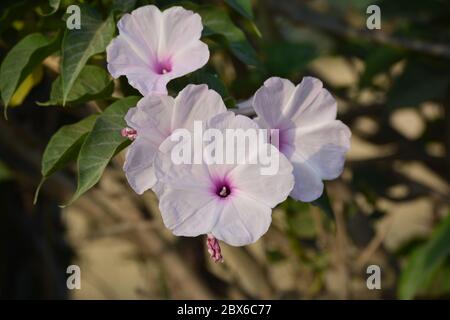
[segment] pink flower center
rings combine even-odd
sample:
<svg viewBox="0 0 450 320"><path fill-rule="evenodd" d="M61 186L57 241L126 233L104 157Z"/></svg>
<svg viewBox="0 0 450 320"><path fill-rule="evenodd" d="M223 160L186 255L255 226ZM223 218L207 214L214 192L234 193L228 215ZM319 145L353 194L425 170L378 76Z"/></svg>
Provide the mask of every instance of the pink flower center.
<svg viewBox="0 0 450 320"><path fill-rule="evenodd" d="M223 185L219 192L219 188L217 191L219 196L223 198L227 197L231 192L230 188L226 185Z"/></svg>
<svg viewBox="0 0 450 320"><path fill-rule="evenodd" d="M221 199L224 199L228 197L232 194L233 188L229 180L230 179L224 178L219 178L213 179L213 185L212 192Z"/></svg>
<svg viewBox="0 0 450 320"><path fill-rule="evenodd" d="M154 63L153 68L155 73L162 75L168 73L172 71L172 64L170 60L171 59L164 59L162 60L158 60Z"/></svg>

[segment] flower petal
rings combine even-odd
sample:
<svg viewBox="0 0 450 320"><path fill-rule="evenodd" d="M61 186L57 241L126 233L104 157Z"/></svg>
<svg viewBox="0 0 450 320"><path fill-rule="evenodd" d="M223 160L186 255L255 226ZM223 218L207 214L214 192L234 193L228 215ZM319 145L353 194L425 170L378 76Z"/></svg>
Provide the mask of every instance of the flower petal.
<svg viewBox="0 0 450 320"><path fill-rule="evenodd" d="M130 146L127 152L126 159L124 166L124 170L128 181L130 185L136 193L141 194L152 187L156 182L156 178L152 164L156 153L158 149L151 143L139 136Z"/></svg>
<svg viewBox="0 0 450 320"><path fill-rule="evenodd" d="M155 161L156 174L159 182L164 186L158 190L161 193L159 205L165 226L173 231L175 235L188 236L195 236L210 232L218 217L219 209L216 204L215 199L210 189L210 179L207 167L201 164L195 165L186 165L184 164L176 165L171 162L170 156L170 152L165 153L159 152Z"/></svg>
<svg viewBox="0 0 450 320"><path fill-rule="evenodd" d="M283 110L289 103L291 97L296 87L288 80L276 77L272 77L265 81L263 86L256 91L253 100L253 106L263 127L275 128L279 129L281 124L285 121Z"/></svg>
<svg viewBox="0 0 450 320"><path fill-rule="evenodd" d="M158 86L154 84L157 82L157 75L151 69L145 53L142 48L130 46L125 39L119 36L118 38L113 39L107 48L107 67L109 72L115 79L122 75L126 75L130 85L137 89L141 94L145 95ZM161 92L161 85L157 90Z"/></svg>
<svg viewBox="0 0 450 320"><path fill-rule="evenodd" d="M274 169L273 175L267 175L261 176L261 163L241 165L232 170L228 175L237 189L239 190L239 194L243 194L248 197L262 203L271 208L275 207L279 203L285 200L290 193L294 185L294 179L292 173L293 168L289 160L272 145L267 144L263 147L259 146L258 154L254 155L250 160L255 160L260 161L261 157L258 159L254 159L255 156L260 156L267 151L270 156L270 161L273 161ZM270 153L266 148L270 148ZM277 162L278 166L274 167Z"/></svg>
<svg viewBox="0 0 450 320"><path fill-rule="evenodd" d="M337 106L335 100L327 90L323 88L321 81L315 78L309 77L305 77L300 84L296 87L288 80L280 78L274 77L265 81L264 86L259 89L255 95L254 102L254 106L262 126L280 129L299 127L314 126L336 119Z"/></svg>
<svg viewBox="0 0 450 320"><path fill-rule="evenodd" d="M193 43L200 39L203 27L200 15L179 6L175 6L165 10L162 14L163 18L164 40L161 44L162 46L160 53L163 54L166 52L170 54L173 53L185 50Z"/></svg>
<svg viewBox="0 0 450 320"><path fill-rule="evenodd" d="M351 133L348 127L340 121L335 120L317 127L307 128L301 128L295 129L295 151L313 167L323 180L329 180L337 178L343 171L345 160L345 155L350 148L350 141Z"/></svg>
<svg viewBox="0 0 450 320"><path fill-rule="evenodd" d="M137 131L137 138L130 146L127 152L124 168L128 182L137 194L141 194L148 189L153 187L156 182L156 178L153 166L154 159L158 151L159 146L166 138L169 134L170 126L174 105L174 99L168 96L149 96L141 99L138 103L137 107L131 108L127 113L125 119L128 125Z"/></svg>
<svg viewBox="0 0 450 320"><path fill-rule="evenodd" d="M309 163L300 156L294 153L290 159L293 166L293 171L295 182L294 187L290 195L295 199L305 202L309 202L313 201L317 199L322 195L324 186L319 174L315 170Z"/></svg>
<svg viewBox="0 0 450 320"><path fill-rule="evenodd" d="M220 208L217 204L215 199L198 191L186 192L175 189L164 192L159 204L165 226L171 230L178 236L189 236L191 237L209 233L213 227L217 219Z"/></svg>
<svg viewBox="0 0 450 320"><path fill-rule="evenodd" d="M220 95L213 90L208 89L208 85L188 85L180 92L175 100L175 109L172 120L171 126L173 130L180 128L192 129L195 120L201 120L205 122L216 115L227 111Z"/></svg>
<svg viewBox="0 0 450 320"><path fill-rule="evenodd" d="M129 109L125 118L127 125L138 131L138 134L146 138L147 140L152 141L158 146L170 135L171 129L171 121L174 110L174 99L169 96L147 96L138 101L137 107Z"/></svg>
<svg viewBox="0 0 450 320"><path fill-rule="evenodd" d="M189 46L175 53L172 60L173 66L172 72L166 74L169 78L173 79L187 74L192 72L202 67L208 62L210 55L208 47L206 44L200 41L192 42Z"/></svg>
<svg viewBox="0 0 450 320"><path fill-rule="evenodd" d="M239 195L231 199L224 205L219 218L212 231L212 234L217 238L233 246L241 246L253 243L259 239L262 235L266 233L271 223L271 215L272 211L270 207L258 201L244 195Z"/></svg>
<svg viewBox="0 0 450 320"><path fill-rule="evenodd" d="M146 5L132 11L131 14L124 14L117 24L121 38L125 40L129 45L134 48L136 52L142 51L142 55L147 59L145 61L149 64L152 58L157 57L158 53L159 44L163 35L163 28L162 24L163 20L163 14L155 5Z"/></svg>

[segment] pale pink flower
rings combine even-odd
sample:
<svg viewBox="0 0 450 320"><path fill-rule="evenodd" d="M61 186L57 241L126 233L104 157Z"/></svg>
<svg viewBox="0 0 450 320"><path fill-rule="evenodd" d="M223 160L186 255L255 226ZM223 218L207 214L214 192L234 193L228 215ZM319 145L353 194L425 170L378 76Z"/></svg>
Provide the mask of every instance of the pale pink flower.
<svg viewBox="0 0 450 320"><path fill-rule="evenodd" d="M123 16L118 23L119 35L107 46L107 54L108 70L115 79L125 74L130 85L137 89L144 96L152 94L167 94L166 84L172 79L183 76L200 68L206 64L209 58L209 51L207 45L200 41L203 26L199 15L183 8L178 6L170 8L161 12L156 6L148 5L139 8Z"/></svg>
<svg viewBox="0 0 450 320"><path fill-rule="evenodd" d="M322 180L329 180L337 178L343 171L346 153L349 149L351 133L348 127L340 121L336 120L337 108L336 101L328 91L324 89L321 81L311 77L305 77L298 87L288 80L274 77L267 80L264 84L256 93L253 100L253 106L258 116L255 120L262 128L271 129L278 129L279 149L291 162L294 168L293 173L295 177L295 185L291 193L292 198L307 202L315 200L321 196L324 186Z"/></svg>
<svg viewBox="0 0 450 320"><path fill-rule="evenodd" d="M205 121L215 115L227 110L219 94L212 90L208 89L207 85L187 85L178 95L175 99L169 96L148 96L143 98L138 102L137 107L131 108L126 115L125 119L129 128L122 130L122 134L128 134L128 137L134 140L128 149L124 166L124 170L129 183L136 193L141 194L148 189L153 187L157 181L154 173L153 162L161 143L175 130L181 128L191 129L196 120Z"/></svg>
<svg viewBox="0 0 450 320"><path fill-rule="evenodd" d="M263 142L259 148L247 148L245 158L254 159L262 152L270 152L278 157L279 165L277 174L269 175L261 175L262 164L258 161L238 161L234 164L220 164L204 161L198 164L174 164L171 158L172 142L168 138L161 146L155 164L156 174L159 182L164 185L164 191L161 195L159 205L164 223L176 236L197 236L203 234L208 234L233 246L240 246L252 243L259 239L270 228L272 208L286 199L293 187L292 165L275 147L267 143ZM252 119L230 112L226 112L213 117L205 125L205 130L212 128L219 130L222 134L225 144L227 139L225 129L244 129L259 130L258 126ZM213 250L215 257L217 252Z"/></svg>

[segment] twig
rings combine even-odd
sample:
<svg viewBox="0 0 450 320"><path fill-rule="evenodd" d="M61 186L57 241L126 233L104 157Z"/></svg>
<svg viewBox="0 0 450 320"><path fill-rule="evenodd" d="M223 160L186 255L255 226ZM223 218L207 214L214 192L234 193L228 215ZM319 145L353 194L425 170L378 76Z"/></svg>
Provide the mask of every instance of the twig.
<svg viewBox="0 0 450 320"><path fill-rule="evenodd" d="M336 262L340 277L342 281L341 283L342 287L341 296L340 298L344 299L348 299L350 291L349 284L349 272L347 263L348 243L347 244L346 226L344 214L344 205L342 201L336 201L333 207L335 215L336 221Z"/></svg>
<svg viewBox="0 0 450 320"><path fill-rule="evenodd" d="M361 253L356 260L356 268L359 269L364 267L373 255L376 252L383 242L383 241L388 233L392 225L395 214L391 214L391 215L386 222L387 226L383 229L374 237L373 238L367 246Z"/></svg>

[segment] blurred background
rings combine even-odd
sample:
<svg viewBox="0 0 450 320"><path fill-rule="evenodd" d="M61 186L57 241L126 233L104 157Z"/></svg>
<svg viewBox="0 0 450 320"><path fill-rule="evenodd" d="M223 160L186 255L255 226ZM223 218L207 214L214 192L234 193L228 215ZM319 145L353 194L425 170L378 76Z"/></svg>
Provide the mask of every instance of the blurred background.
<svg viewBox="0 0 450 320"><path fill-rule="evenodd" d="M163 226L156 197L150 191L138 197L128 185L122 171L123 151L110 162L98 184L69 207L61 208L74 192L76 185L76 167L74 163L52 176L43 187L37 204L33 206L33 196L40 179L41 157L50 137L63 125L75 122L103 107L105 101L90 101L70 108L37 106L36 101L48 101L52 82L59 73L59 54L48 57L13 98L7 120L0 116L0 299L195 299L236 298L287 299L373 299L450 298L450 187L450 3L445 0L338 0L254 0L251 19L245 18L227 1L191 1L211 5L227 14L254 48L258 63L256 67L249 66L234 56L221 37L206 39L212 54L207 70L213 71L221 82L221 92L230 107L250 97L268 76L282 76L298 84L305 75L319 77L338 101L339 118L352 129L352 145L342 177L326 183L331 209L288 200L273 211L273 223L267 234L254 245L238 248L222 245L225 263L212 263L205 248L205 238L176 238ZM62 1L58 14L43 16L50 9L47 1L6 1L0 3L0 60L24 36L37 30L46 33L54 33L69 3L87 3L105 14L111 6L111 1ZM81 290L68 290L66 269L71 263L81 267ZM378 265L381 269L381 290L369 290L366 285L368 265ZM375 3L381 10L381 30L368 30L366 8ZM151 2L163 8L180 1L122 1L132 9ZM170 83L172 92L197 79L192 75ZM134 93L123 81L116 81L115 94L126 96ZM104 59L93 56L94 63L104 66Z"/></svg>

